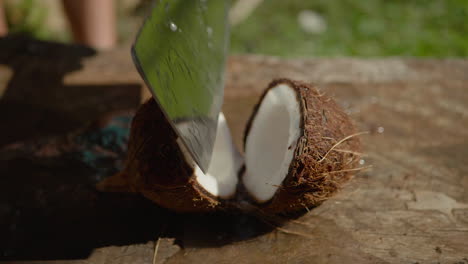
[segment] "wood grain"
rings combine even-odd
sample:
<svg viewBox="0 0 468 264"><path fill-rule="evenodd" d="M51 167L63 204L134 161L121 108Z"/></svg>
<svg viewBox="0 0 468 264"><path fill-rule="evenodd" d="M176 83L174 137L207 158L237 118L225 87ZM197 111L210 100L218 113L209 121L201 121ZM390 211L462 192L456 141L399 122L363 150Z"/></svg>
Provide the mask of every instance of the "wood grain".
<svg viewBox="0 0 468 264"><path fill-rule="evenodd" d="M157 263L468 263L468 120L468 61L459 59L429 60L395 58L385 59L280 59L269 56L231 56L228 66L224 111L239 148L245 123L261 92L273 78L284 77L316 83L322 91L332 96L346 109L361 130L370 132L363 140L367 154L362 161L363 165L373 165L372 169L358 174L341 192L320 206L299 218L267 232L257 232L256 225L246 224L243 217L233 220L232 231L227 233L214 228L214 242L207 243L210 237L189 223L182 221L175 233L167 232L157 254L160 258ZM82 120L114 109L134 107L141 98L141 92L133 93L131 87L123 88L116 94L110 88L123 84L142 84L133 66L127 48L109 53L80 58L82 68L64 74L57 85L57 90L68 86L95 85L101 88L86 93L72 92L74 100L87 99L81 103L69 104L57 103L53 97L48 106L61 113L73 113L85 109L77 120ZM119 245L102 245L75 259L40 262L45 263L152 263L157 236L138 243L120 241ZM15 54L7 49L0 49L1 64L13 65L13 75L20 84L27 78L34 84L34 70L25 70L24 54ZM6 85L6 78L0 78L0 87L20 90L22 97L16 97L13 90L3 91L2 104L10 98L23 102L29 93L35 94L36 101L46 102L45 95L16 86ZM2 134L9 136L8 144L15 140L24 140L32 135L13 130L26 128L10 126L11 132ZM216 236L233 235L251 230L249 236L240 236L231 242L217 244ZM153 217L169 222L182 217L153 212ZM30 236L33 245L41 243L41 238ZM65 99L70 89L57 92ZM260 221L274 223L274 218L265 217ZM139 226L157 234L153 227ZM28 260L43 260L48 258L27 257ZM144 210L159 210L145 204ZM102 108L105 101L115 106ZM33 56L28 61L38 60ZM0 66L0 75L5 70ZM22 136L12 136L15 132Z"/></svg>

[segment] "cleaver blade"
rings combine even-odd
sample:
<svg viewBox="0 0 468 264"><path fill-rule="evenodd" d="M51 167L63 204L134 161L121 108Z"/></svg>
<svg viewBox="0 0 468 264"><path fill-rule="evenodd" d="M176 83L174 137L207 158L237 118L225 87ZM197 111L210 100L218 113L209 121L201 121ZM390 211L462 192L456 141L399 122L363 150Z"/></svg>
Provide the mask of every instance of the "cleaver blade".
<svg viewBox="0 0 468 264"><path fill-rule="evenodd" d="M228 12L229 0L159 0L154 3L137 36L131 51L134 63L155 99L192 157L202 171L206 172L210 162L216 134L218 116L223 102L224 86L224 73L229 36Z"/></svg>

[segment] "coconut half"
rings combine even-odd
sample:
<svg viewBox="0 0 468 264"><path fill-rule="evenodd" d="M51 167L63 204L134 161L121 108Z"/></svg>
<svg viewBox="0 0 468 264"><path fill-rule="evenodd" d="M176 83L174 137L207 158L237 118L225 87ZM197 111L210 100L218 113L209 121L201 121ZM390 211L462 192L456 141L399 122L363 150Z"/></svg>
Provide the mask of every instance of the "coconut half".
<svg viewBox="0 0 468 264"><path fill-rule="evenodd" d="M355 134L355 129L348 117L340 107L330 98L320 93L310 85L285 79L281 79L272 82L261 97L247 125L244 140L245 156L244 160L235 148L224 115L220 114L212 159L206 174L201 171L177 136L154 100L149 101L141 106L132 123L128 154L125 170L119 175L131 188L164 207L181 212L207 211L227 208L231 206L243 208L238 204L248 202L267 212L280 213L302 210L319 204L335 192L342 184L348 180L359 159L358 153L360 146L359 140L351 135Z"/></svg>
<svg viewBox="0 0 468 264"><path fill-rule="evenodd" d="M242 178L242 184L254 202L265 211L273 213L278 213L302 210L318 205L334 193L344 183L350 178L352 169L356 167L359 158L360 142L358 138L351 136L356 134L355 128L346 114L332 99L321 93L311 85L286 79L280 79L272 82L264 93L254 111L247 126L244 139L245 157L245 172Z"/></svg>
<svg viewBox="0 0 468 264"><path fill-rule="evenodd" d="M122 179L133 190L141 193L161 206L180 212L189 212L210 211L227 206L221 202L234 197L238 181L238 173L242 163L241 156L234 147L226 120L221 112L218 121L218 125L212 160L206 174L202 172L191 157L154 100L150 99L139 108L132 122L128 153L124 170L114 178Z"/></svg>

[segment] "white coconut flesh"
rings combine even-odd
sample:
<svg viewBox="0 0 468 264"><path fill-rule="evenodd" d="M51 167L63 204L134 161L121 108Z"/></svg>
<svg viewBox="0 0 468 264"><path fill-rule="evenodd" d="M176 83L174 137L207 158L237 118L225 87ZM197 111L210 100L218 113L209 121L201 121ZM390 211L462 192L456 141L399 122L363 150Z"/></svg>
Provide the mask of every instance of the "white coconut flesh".
<svg viewBox="0 0 468 264"><path fill-rule="evenodd" d="M243 183L248 192L252 196L259 202L265 202L271 199L287 175L289 170L290 164L293 158L298 139L301 135L300 124L300 108L295 89L286 84L280 84L269 90L263 99L251 124L250 130L246 138L245 153L246 170L243 178Z"/></svg>
<svg viewBox="0 0 468 264"><path fill-rule="evenodd" d="M259 202L264 202L270 200L287 175L300 134L300 111L295 90L286 84L281 84L269 90L263 99L252 122L251 127L246 139L245 160L246 169L243 178L243 183L249 194ZM178 142L187 162L193 166L196 179L200 186L213 196L221 198L230 198L235 194L238 182L238 174L243 161L233 142L224 115L220 113L212 158L206 174L197 166L184 146Z"/></svg>
<svg viewBox="0 0 468 264"><path fill-rule="evenodd" d="M209 193L214 196L222 198L231 198L235 193L238 181L238 174L239 170L242 165L242 160L240 155L233 143L229 128L222 112L218 118L217 132L211 160L206 175L190 157L183 144L179 144L187 161L194 166L194 174L199 185Z"/></svg>

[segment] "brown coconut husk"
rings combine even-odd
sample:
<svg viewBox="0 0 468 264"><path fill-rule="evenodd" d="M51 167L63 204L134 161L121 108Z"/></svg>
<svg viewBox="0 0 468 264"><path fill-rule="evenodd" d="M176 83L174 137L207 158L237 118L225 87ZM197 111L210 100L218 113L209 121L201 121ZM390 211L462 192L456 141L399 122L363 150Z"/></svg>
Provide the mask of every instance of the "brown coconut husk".
<svg viewBox="0 0 468 264"><path fill-rule="evenodd" d="M132 190L141 193L146 197L161 206L179 212L196 212L211 211L221 207L221 202L215 197L206 192L197 182L194 175L194 166L188 163L177 143L177 136L154 99L150 99L139 108L132 122L129 142L128 154L124 170L116 177L126 182Z"/></svg>
<svg viewBox="0 0 468 264"><path fill-rule="evenodd" d="M279 79L272 82L261 97L247 125L244 136L244 149L246 139L261 103L268 91L279 84L286 84L295 89L302 114L300 124L302 133L298 140L294 156L289 168L288 174L271 200L261 204L252 199L264 212L273 214L299 211L313 207L318 205L335 193L340 187L350 179L359 161L360 142L353 124L345 112L329 97L321 93L314 87L306 83L284 79Z"/></svg>
<svg viewBox="0 0 468 264"><path fill-rule="evenodd" d="M312 85L286 79L277 79L270 84L255 108L245 130L244 144L261 102L269 90L280 84L286 84L293 88L296 92L301 114L300 128L301 132L288 173L271 200L263 203L258 202L250 195L249 201L266 214L287 213L301 211L318 205L331 196L349 180L356 169L359 160L360 142L352 122L342 109L329 97L320 93ZM194 174L194 166L188 162L184 154L177 143L177 136L156 102L151 98L139 108L132 122L127 159L125 169L104 185L109 186L116 182L116 187L129 186L132 191L139 192L162 207L181 212L200 212L231 208L246 210L253 207L245 203L245 188L240 184L236 199L224 200L210 194L199 185Z"/></svg>

